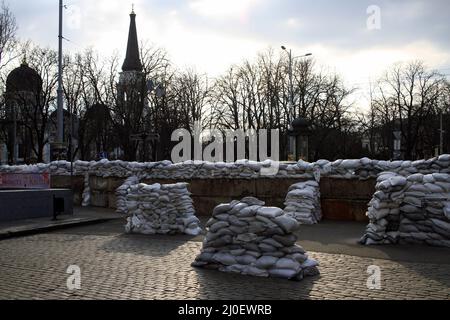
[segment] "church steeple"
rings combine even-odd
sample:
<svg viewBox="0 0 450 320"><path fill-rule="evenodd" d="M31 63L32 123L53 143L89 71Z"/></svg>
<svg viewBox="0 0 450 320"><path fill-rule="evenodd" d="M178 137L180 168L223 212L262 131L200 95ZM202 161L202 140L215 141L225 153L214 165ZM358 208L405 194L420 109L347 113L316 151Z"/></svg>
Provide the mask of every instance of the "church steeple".
<svg viewBox="0 0 450 320"><path fill-rule="evenodd" d="M134 5L133 9L130 15L130 24L128 40L126 56L122 69L124 71L137 71L141 72L143 68L140 58L138 41L136 23L136 15L134 11Z"/></svg>

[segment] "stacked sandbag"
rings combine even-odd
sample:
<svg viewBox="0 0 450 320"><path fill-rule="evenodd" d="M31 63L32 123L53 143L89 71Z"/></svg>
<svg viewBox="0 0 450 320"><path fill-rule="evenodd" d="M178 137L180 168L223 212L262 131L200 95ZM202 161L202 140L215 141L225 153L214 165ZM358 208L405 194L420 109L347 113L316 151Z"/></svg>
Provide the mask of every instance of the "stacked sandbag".
<svg viewBox="0 0 450 320"><path fill-rule="evenodd" d="M311 178L312 176L310 172L306 172L295 164L278 163L268 160L263 162L259 162L246 160L240 160L232 163L216 162L217 163L198 161L188 161L181 163L174 164L168 163L162 163L153 167L151 171L147 169L143 172L144 178L159 178L184 179L192 179L190 178L203 179L232 178L237 179L253 179L261 177L274 178L288 177Z"/></svg>
<svg viewBox="0 0 450 320"><path fill-rule="evenodd" d="M399 234L398 230L400 223L400 206L404 198L404 190L408 183L406 178L394 173L387 172L381 174L378 178L376 186L376 191L372 199L369 204L367 215L370 221L365 234L361 240L361 243L369 245L378 244L390 244L397 243Z"/></svg>
<svg viewBox="0 0 450 320"><path fill-rule="evenodd" d="M85 173L84 180L84 187L82 195L82 207L86 207L90 206L91 202L91 193L90 184L89 173Z"/></svg>
<svg viewBox="0 0 450 320"><path fill-rule="evenodd" d="M122 214L126 214L127 212L127 201L126 197L128 193L131 186L139 184L139 178L136 176L132 176L125 180L125 181L120 187L116 189L116 212Z"/></svg>
<svg viewBox="0 0 450 320"><path fill-rule="evenodd" d="M378 178L377 191L369 205L368 215L370 222L365 234L361 240L362 244L416 243L450 247L450 220L448 206L450 199L450 175L439 173L425 175L418 173L405 177L391 173L384 173Z"/></svg>
<svg viewBox="0 0 450 320"><path fill-rule="evenodd" d="M50 164L38 164L34 165L16 165L12 166L6 165L1 165L0 168L0 173L15 173L20 174L25 173L29 174L42 173L50 173Z"/></svg>
<svg viewBox="0 0 450 320"><path fill-rule="evenodd" d="M385 171L396 172L396 173L402 170L402 166L411 166L411 162L395 161L392 162L388 161L383 161L373 160L366 158L360 159L342 159L332 162L328 162L325 160L321 160L315 163L321 168L322 175L337 178L354 179L356 178L361 179L376 178L380 173ZM407 172L406 174L412 174Z"/></svg>
<svg viewBox="0 0 450 320"><path fill-rule="evenodd" d="M301 224L310 224L308 225L316 224L321 221L322 215L320 197L320 187L318 182L310 180L312 181L308 181L299 183L293 185L289 188L285 203L285 213L289 216L294 218Z"/></svg>
<svg viewBox="0 0 450 320"><path fill-rule="evenodd" d="M127 213L129 216L127 220L126 233L157 234L177 234L182 233L195 236L201 233L200 223L199 219L195 216L195 211L191 197L187 187L188 183L181 183L169 185L161 185L159 184L147 185L143 183L129 186L126 198Z"/></svg>
<svg viewBox="0 0 450 320"><path fill-rule="evenodd" d="M54 161L50 163L50 165L49 169L51 174L56 175L69 175L70 173L71 167L71 163L67 161L63 160L59 161Z"/></svg>
<svg viewBox="0 0 450 320"><path fill-rule="evenodd" d="M265 203L255 198L247 197L242 200L220 205L215 208L212 217L207 224L207 234L204 240L202 250L195 260L192 266L218 270L225 272L262 277L276 277L288 279L299 280L306 276L311 276L319 274L317 262L309 258L304 249L296 245L297 238L293 233L299 226L298 222L284 213L282 209L271 207L264 207Z"/></svg>
<svg viewBox="0 0 450 320"><path fill-rule="evenodd" d="M405 190L405 195L404 200L400 208L401 218L399 232L400 241L407 243L425 243L431 245L450 247L450 220L447 214L447 205L450 200L450 175L437 173L428 175L418 174L408 177L408 181L412 184Z"/></svg>
<svg viewBox="0 0 450 320"><path fill-rule="evenodd" d="M88 172L91 176L106 177L116 177L125 178L136 175L146 179L176 179L180 180L193 178L200 179L233 178L233 179L284 178L313 179L315 170L319 170L322 176L347 179L362 179L375 178L381 173L387 171L407 177L414 174L450 173L450 155L442 155L433 159L413 161L386 161L372 160L367 158L339 160L332 162L323 159L313 163L302 161L295 163L276 162L269 160L261 162L242 160L231 163L218 162L214 163L201 161L190 161L174 164L170 161L164 161L148 163L103 160L90 162L82 161L74 162L74 175L82 176ZM69 175L71 164L66 161L55 161L48 164L13 166L0 166L0 173L49 173L53 175Z"/></svg>
<svg viewBox="0 0 450 320"><path fill-rule="evenodd" d="M84 175L87 173L89 173L89 170L92 164L96 162L92 161L94 162L82 161L75 161L73 166L74 168L74 173L77 175Z"/></svg>
<svg viewBox="0 0 450 320"><path fill-rule="evenodd" d="M333 162L330 162L326 160L320 160L314 163L314 167L320 168L322 176L351 179L359 178L360 179L364 179L377 177L380 173L388 171L407 177L407 176L418 173L424 174L441 173L450 173L450 155L442 155L433 159L413 161L386 161L372 160L367 158L357 159L337 160Z"/></svg>

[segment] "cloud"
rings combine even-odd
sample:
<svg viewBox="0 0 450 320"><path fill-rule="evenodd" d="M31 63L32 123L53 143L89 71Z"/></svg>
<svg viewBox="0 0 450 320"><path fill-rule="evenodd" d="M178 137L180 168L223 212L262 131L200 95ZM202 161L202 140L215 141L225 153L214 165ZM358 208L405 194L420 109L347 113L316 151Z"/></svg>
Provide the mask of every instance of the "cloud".
<svg viewBox="0 0 450 320"><path fill-rule="evenodd" d="M245 19L249 13L251 9L258 5L262 1L258 0L229 0L225 1L217 0L190 0L189 6L193 12L197 14L208 18L231 19Z"/></svg>
<svg viewBox="0 0 450 320"><path fill-rule="evenodd" d="M262 50L266 47L266 43L249 38L223 34L219 38L215 31L191 27L179 14L175 15L170 12L160 17L160 21L149 23L148 20L144 21L138 20L139 25L144 25L143 30L149 31L145 34L151 39L158 37L157 45L166 48L175 64L181 67L187 67L194 66L199 72L206 73L214 77L218 76L233 64L240 63L244 58L255 55L258 51Z"/></svg>
<svg viewBox="0 0 450 320"><path fill-rule="evenodd" d="M299 19L290 17L292 18L288 18L285 22L285 25L289 28L296 29L300 27L301 25Z"/></svg>
<svg viewBox="0 0 450 320"><path fill-rule="evenodd" d="M135 3L139 38L166 49L177 67L191 66L214 77L220 74L233 64L255 57L258 51L271 47L278 49L282 45L290 47L297 56L311 51L318 65L325 65L329 70L341 73L349 84L367 83L369 78L375 78L391 64L401 60L423 60L432 68L450 68L450 26L447 15L450 10L450 2L446 0L349 0L345 1L319 0L311 1L299 0L134 0L129 2L118 0L77 0L72 3L81 10L65 11L66 22L70 23L71 15L78 15L80 24L65 24L65 36L73 42L64 42L64 50L79 51L91 46L105 56L109 56L116 50L124 57L128 32L131 3ZM58 5L54 0L11 0L10 5L17 18L21 39L28 39L45 46L57 47ZM370 31L366 29L367 6L377 4L381 10L381 30Z"/></svg>

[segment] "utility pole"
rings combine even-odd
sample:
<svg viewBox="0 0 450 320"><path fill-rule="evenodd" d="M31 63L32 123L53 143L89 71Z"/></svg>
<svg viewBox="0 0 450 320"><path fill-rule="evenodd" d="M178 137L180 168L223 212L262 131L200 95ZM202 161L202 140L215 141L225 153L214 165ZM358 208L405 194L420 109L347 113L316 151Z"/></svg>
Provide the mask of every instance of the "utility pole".
<svg viewBox="0 0 450 320"><path fill-rule="evenodd" d="M290 109L291 121L292 121L297 117L295 107L294 87L293 80L293 65L294 59L302 58L312 56L311 52L306 54L305 55L293 57L292 53L292 49L286 50L288 49L284 46L280 47L289 54L289 76L290 96Z"/></svg>
<svg viewBox="0 0 450 320"><path fill-rule="evenodd" d="M57 101L57 142L61 145L64 141L64 133L63 128L64 124L63 103L63 94L62 71L63 51L62 45L63 37L62 32L63 34L63 0L59 0L59 37L58 35L59 40L58 71L58 78Z"/></svg>
<svg viewBox="0 0 450 320"><path fill-rule="evenodd" d="M17 134L17 106L15 102L13 105L13 138L12 136L13 151L12 149L13 155L12 159L13 161L13 165L17 165L18 161Z"/></svg>
<svg viewBox="0 0 450 320"><path fill-rule="evenodd" d="M294 97L293 78L293 66L292 49L290 49L289 52L289 79L290 85L289 83L290 89L290 106L291 116L291 120L293 120L296 118L296 114L294 106Z"/></svg>
<svg viewBox="0 0 450 320"><path fill-rule="evenodd" d="M443 143L444 138L443 121L443 114L441 111L440 116L440 153L441 155L444 154L444 141Z"/></svg>
<svg viewBox="0 0 450 320"><path fill-rule="evenodd" d="M295 120L297 116L296 112L295 103L294 89L293 78L293 67L294 59L308 57L313 55L310 53L300 56L293 57L292 49L287 49L284 45L280 48L287 53L289 57L289 101L290 106L289 107L289 113L290 119L287 120L290 122L289 126L289 130L293 130L291 123ZM288 156L289 159L289 154L296 154L296 150L297 148L296 143L292 136L291 136L288 143L289 147Z"/></svg>

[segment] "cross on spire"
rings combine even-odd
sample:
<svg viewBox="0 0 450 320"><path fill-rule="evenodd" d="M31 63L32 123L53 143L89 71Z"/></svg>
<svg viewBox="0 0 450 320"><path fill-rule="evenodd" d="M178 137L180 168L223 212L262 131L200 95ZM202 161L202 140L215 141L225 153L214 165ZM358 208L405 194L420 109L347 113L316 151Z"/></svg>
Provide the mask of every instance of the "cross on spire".
<svg viewBox="0 0 450 320"><path fill-rule="evenodd" d="M27 62L27 53L25 49L24 48L23 53L22 65L28 65Z"/></svg>

